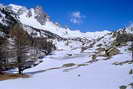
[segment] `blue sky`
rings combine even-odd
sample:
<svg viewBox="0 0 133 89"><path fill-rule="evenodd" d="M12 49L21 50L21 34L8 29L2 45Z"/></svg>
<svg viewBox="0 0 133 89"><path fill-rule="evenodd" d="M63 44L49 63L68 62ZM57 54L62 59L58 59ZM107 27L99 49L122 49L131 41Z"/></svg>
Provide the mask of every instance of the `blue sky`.
<svg viewBox="0 0 133 89"><path fill-rule="evenodd" d="M108 30L115 30L119 28L123 27L133 22L133 0L0 0L0 3L7 4L11 3L25 6L29 8L32 8L38 6L36 5L41 5L51 18L51 20L56 21L63 25L64 26L66 25L73 29L79 29L83 32L91 31Z"/></svg>

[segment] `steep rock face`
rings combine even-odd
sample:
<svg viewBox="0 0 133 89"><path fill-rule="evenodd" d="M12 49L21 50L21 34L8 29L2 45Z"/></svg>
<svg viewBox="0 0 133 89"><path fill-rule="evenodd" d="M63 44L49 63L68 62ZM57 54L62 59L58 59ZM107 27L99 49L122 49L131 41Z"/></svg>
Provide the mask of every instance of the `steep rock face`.
<svg viewBox="0 0 133 89"><path fill-rule="evenodd" d="M44 13L42 7L37 6L34 11L34 13L37 15L35 17L40 24L43 25L44 25L47 20L48 16L45 12Z"/></svg>

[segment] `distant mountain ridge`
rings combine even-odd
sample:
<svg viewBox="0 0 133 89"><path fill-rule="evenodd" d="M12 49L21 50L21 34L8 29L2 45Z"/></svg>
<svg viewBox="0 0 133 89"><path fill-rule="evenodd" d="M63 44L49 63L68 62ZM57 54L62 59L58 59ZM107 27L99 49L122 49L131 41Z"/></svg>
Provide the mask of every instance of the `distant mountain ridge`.
<svg viewBox="0 0 133 89"><path fill-rule="evenodd" d="M1 8L5 8L7 9L11 12L14 13L17 18L17 20L19 20L22 24L33 27L34 28L46 30L58 35L65 38L73 38L82 37L86 37L90 39L93 39L94 35L96 39L97 38L102 36L108 33L110 33L110 31L106 31L105 29L105 31L97 32L89 32L83 33L78 30L72 30L69 28L62 27L57 24L52 22L49 17L46 13L46 12L43 11L42 7L37 6L36 8L32 8L28 9L26 7L12 4L10 4L7 6L2 5L0 6Z"/></svg>

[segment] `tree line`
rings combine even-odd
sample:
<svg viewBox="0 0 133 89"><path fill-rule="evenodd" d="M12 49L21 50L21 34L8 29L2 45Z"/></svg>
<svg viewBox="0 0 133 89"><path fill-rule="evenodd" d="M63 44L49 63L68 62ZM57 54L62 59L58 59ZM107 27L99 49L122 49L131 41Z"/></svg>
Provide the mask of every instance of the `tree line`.
<svg viewBox="0 0 133 89"><path fill-rule="evenodd" d="M28 68L32 68L30 67L35 66L38 64L39 64L39 58L45 55L48 55L51 51L56 49L55 45L51 42L53 41L48 41L48 38L40 37L33 37L28 34L23 28L22 24L18 23L14 24L9 30L8 34L5 35L7 36L1 37L0 38L0 72L5 71L12 69L18 69L18 73L21 74L24 72L22 71Z"/></svg>

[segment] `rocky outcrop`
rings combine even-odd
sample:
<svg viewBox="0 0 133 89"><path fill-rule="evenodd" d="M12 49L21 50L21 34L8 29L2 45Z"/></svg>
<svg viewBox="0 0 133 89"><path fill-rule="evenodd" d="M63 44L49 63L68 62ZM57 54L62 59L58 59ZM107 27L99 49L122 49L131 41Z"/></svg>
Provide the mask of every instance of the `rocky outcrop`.
<svg viewBox="0 0 133 89"><path fill-rule="evenodd" d="M120 49L119 51L118 49L114 47L111 47L105 50L106 55L111 57L112 56L116 55L120 53Z"/></svg>
<svg viewBox="0 0 133 89"><path fill-rule="evenodd" d="M127 30L123 29L116 32L113 32L113 33L112 37L117 39L113 40L115 41L111 43L113 44L111 45L116 46L126 46L128 41L133 41L133 34L131 33L126 32L126 31ZM132 29L132 28L131 27L131 29Z"/></svg>
<svg viewBox="0 0 133 89"><path fill-rule="evenodd" d="M36 15L35 17L40 24L43 25L44 25L48 17L49 16L45 13L43 11L42 7L38 6L34 9L36 10L34 11Z"/></svg>

